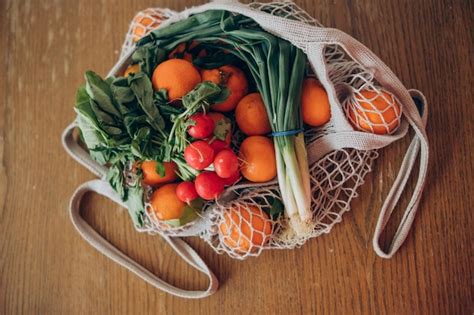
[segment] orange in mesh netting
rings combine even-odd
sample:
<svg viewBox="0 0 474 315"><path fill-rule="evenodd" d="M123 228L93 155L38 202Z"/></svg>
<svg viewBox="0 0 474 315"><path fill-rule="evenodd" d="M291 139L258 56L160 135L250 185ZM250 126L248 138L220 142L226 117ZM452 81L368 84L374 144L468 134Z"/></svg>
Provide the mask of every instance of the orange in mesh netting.
<svg viewBox="0 0 474 315"><path fill-rule="evenodd" d="M132 41L137 42L141 38L148 34L151 31L155 29L160 25L162 21L169 17L165 14L164 14L162 10L149 8L139 12L134 18L132 24L131 31Z"/></svg>
<svg viewBox="0 0 474 315"><path fill-rule="evenodd" d="M392 94L380 89L368 89L360 91L355 91L352 100L346 103L345 110L347 116L352 125L359 130L371 132L377 134L391 134L397 129L401 121L401 108Z"/></svg>
<svg viewBox="0 0 474 315"><path fill-rule="evenodd" d="M268 242L272 232L272 222L267 214L259 206L248 204L239 204L224 210L222 216L222 220L219 225L220 237L225 246L234 251L242 254L255 251L258 247L263 245Z"/></svg>

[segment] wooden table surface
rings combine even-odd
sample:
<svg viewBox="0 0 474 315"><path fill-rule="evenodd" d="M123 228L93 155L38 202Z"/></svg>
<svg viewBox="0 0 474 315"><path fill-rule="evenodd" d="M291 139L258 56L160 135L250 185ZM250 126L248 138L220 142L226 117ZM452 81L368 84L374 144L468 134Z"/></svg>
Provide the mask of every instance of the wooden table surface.
<svg viewBox="0 0 474 315"><path fill-rule="evenodd" d="M421 314L470 314L474 311L472 259L473 190L473 70L473 1L397 1L306 0L296 2L327 26L336 27L359 39L383 59L408 87L416 87L426 94L430 107L427 131L430 139L431 161L428 182L412 232L398 254L391 260L380 259L372 250L371 241L379 209L396 175L409 139L404 139L383 150L352 208L330 234L311 241L298 250L267 251L258 258L238 261L216 254L201 240L194 238L187 239L221 279L220 291L204 300L185 300L173 297L155 289L95 251L75 232L66 212L69 199L76 186L94 176L66 155L60 144L60 132L74 117L73 106L75 90L83 81L83 71L91 68L105 75L115 61L130 20L137 11L150 6L168 7L178 10L202 2L181 0L85 1L61 0L1 0L0 5L0 203L0 313L5 314L173 314L328 313ZM162 239L134 232L126 211L101 197L93 195L87 197L82 211L90 223L120 249L172 284L189 289L203 289L207 283L205 277L183 263ZM388 235L396 229L396 220L391 223ZM415 186L412 178L408 191Z"/></svg>

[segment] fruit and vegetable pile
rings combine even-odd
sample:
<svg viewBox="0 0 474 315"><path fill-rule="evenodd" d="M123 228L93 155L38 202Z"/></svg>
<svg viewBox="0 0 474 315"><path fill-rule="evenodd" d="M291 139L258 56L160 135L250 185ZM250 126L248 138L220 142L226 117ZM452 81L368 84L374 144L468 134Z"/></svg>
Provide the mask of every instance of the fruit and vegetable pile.
<svg viewBox="0 0 474 315"><path fill-rule="evenodd" d="M251 18L223 11L215 10L200 13L147 34L146 27L158 27L155 21L143 19L136 22L144 27L137 27L134 37L137 46L121 76L102 78L91 70L85 73L85 85L78 89L75 109L78 115L77 122L81 137L93 159L109 169L107 180L126 203L135 225L141 228L149 219L171 229L193 223L208 204L219 200L226 188L242 182L261 183L277 180L282 203L274 200L270 213L255 205L240 204L228 210L219 226L219 231L226 246L237 251L251 251L253 247L263 245L274 231L271 220L278 216L286 216L293 234L303 235L312 229L313 210L311 203L310 179L304 134L305 129L322 127L331 122L331 106L326 91L311 71L303 51L284 40L264 31ZM393 133L400 124L401 109L392 95L385 90L382 94L363 89L345 109L348 121L358 130L380 134ZM243 223L235 224L237 217L243 218Z"/></svg>

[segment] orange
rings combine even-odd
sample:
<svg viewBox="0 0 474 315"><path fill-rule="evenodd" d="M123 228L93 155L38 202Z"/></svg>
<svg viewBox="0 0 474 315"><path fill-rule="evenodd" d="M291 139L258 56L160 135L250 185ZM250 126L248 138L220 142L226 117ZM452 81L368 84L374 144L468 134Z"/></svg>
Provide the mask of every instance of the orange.
<svg viewBox="0 0 474 315"><path fill-rule="evenodd" d="M303 122L311 126L316 127L326 124L330 120L331 116L330 104L327 93L320 83L316 79L312 78L308 78L303 81L302 91L301 106Z"/></svg>
<svg viewBox="0 0 474 315"><path fill-rule="evenodd" d="M140 39L146 35L152 30L158 27L161 23L163 19L162 15L152 9L147 9L142 11L135 17L133 21L135 24L132 30L133 38L132 37L133 42L137 42Z"/></svg>
<svg viewBox="0 0 474 315"><path fill-rule="evenodd" d="M379 92L368 90L362 90L359 95L356 95L354 102L350 104L349 111L349 118L354 126L359 129L377 134L385 134L390 133L396 129L399 126L401 118L401 108L391 93L385 91Z"/></svg>
<svg viewBox="0 0 474 315"><path fill-rule="evenodd" d="M202 81L208 81L227 87L230 93L225 101L211 106L212 110L223 112L227 112L233 110L241 99L247 94L248 88L248 83L244 73L237 67L230 65L226 65L221 67L207 70L205 69L201 71Z"/></svg>
<svg viewBox="0 0 474 315"><path fill-rule="evenodd" d="M179 178L176 173L177 169L177 165L173 162L162 162L165 169L165 176L161 177L156 171L157 163L156 161L145 161L141 163L141 167L143 174L143 182L148 185L157 185L172 182Z"/></svg>
<svg viewBox="0 0 474 315"><path fill-rule="evenodd" d="M238 252L244 253L256 250L258 246L264 245L269 239L272 232L272 225L268 215L263 210L256 206L247 204L249 205L238 205L227 210L223 214L223 219L219 226L220 236L226 246Z"/></svg>
<svg viewBox="0 0 474 315"><path fill-rule="evenodd" d="M225 120L230 122L229 118L228 118L221 113L217 112L208 112L207 114L214 122L216 127L221 121ZM226 136L225 141L228 145L230 145L232 138L232 126L229 128L231 128L228 132Z"/></svg>
<svg viewBox="0 0 474 315"><path fill-rule="evenodd" d="M250 181L255 182L264 182L272 180L277 175L275 151L273 141L267 137L263 136L249 136L241 144L239 154L239 158L242 164L241 171L243 176Z"/></svg>
<svg viewBox="0 0 474 315"><path fill-rule="evenodd" d="M194 88L197 84L201 82L201 77L198 71L191 62L181 59L169 59L159 64L155 69L152 76L152 82L154 90L167 89L169 101L170 100L180 99Z"/></svg>
<svg viewBox="0 0 474 315"><path fill-rule="evenodd" d="M150 203L153 211L160 220L167 220L178 219L182 216L185 207L185 203L178 198L176 194L176 188L178 184L166 184L156 190L152 195L150 199Z"/></svg>
<svg viewBox="0 0 474 315"><path fill-rule="evenodd" d="M235 111L235 117L237 125L241 129L244 134L249 135L263 135L267 134L271 132L271 128L266 109L261 96L259 93L251 93L242 98L238 104Z"/></svg>
<svg viewBox="0 0 474 315"><path fill-rule="evenodd" d="M128 77L130 74L134 73L138 73L140 71L140 67L139 64L131 64L133 65L129 65L124 72L124 77Z"/></svg>

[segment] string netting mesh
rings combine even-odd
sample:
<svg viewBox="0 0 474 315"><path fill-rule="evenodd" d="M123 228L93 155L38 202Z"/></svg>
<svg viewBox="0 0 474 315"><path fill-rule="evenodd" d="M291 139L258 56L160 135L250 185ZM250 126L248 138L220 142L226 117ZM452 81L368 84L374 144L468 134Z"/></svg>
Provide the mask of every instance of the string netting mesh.
<svg viewBox="0 0 474 315"><path fill-rule="evenodd" d="M198 219L180 227L172 227L159 220L147 203L147 210L142 218L145 223L143 231L176 236L200 235L217 253L225 253L236 259L243 259L252 256L258 256L264 249L290 249L304 244L308 239L329 233L334 224L341 221L343 213L350 210L350 202L358 195L357 190L364 182L365 175L371 171L372 164L379 154L374 150L339 149L329 153L310 165L313 222L314 226L311 232L303 237L288 234L288 223L283 214L272 214L276 204L281 201L278 184L274 182L262 185L247 184L230 187L225 193L225 197L214 203L210 202L206 204ZM357 129L376 133L382 130L391 133L400 125L401 111L394 98L379 87L372 74L348 56L342 47L335 45L327 45L324 54L329 80L336 91L338 103L330 106L342 106L347 120ZM165 9L147 9L137 14L132 21L122 49L122 56L127 53L139 38L160 25L162 21L172 16L175 12ZM291 1L268 3L253 3L249 5L252 9L318 26L322 25ZM320 128L312 128L305 131L305 140L307 145L337 131L332 117L330 122ZM151 193L148 188L145 198ZM383 98L386 102L381 102L379 98Z"/></svg>
<svg viewBox="0 0 474 315"><path fill-rule="evenodd" d="M394 96L386 91L374 80L373 75L359 64L351 59L339 45L327 45L324 53L328 71L328 75L335 88L339 100L342 106L347 118L353 127L358 130L380 134L392 134L400 126L402 114L401 108Z"/></svg>
<svg viewBox="0 0 474 315"><path fill-rule="evenodd" d="M134 46L137 41L148 34L153 30L160 26L163 21L177 13L169 9L155 8L148 8L137 13L132 20L128 30L126 34L124 43L123 43L120 57L125 56Z"/></svg>

